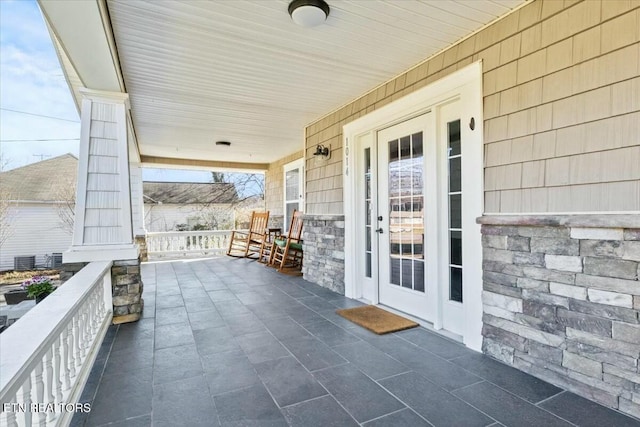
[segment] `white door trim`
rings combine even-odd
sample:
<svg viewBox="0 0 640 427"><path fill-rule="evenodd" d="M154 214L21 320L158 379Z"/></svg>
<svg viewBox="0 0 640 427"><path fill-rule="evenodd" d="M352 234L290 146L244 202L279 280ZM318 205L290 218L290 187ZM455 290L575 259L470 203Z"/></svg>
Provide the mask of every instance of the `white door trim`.
<svg viewBox="0 0 640 427"><path fill-rule="evenodd" d="M475 223L475 217L481 216L483 211L483 135L482 62L478 61L402 98L343 126L344 201L345 223L345 258L354 262L345 262L345 293L348 298L363 298L363 289L359 282L357 260L361 258L357 242L359 221L353 214L358 211L358 189L360 173L358 165L358 141L375 139L375 133L379 130L422 114L452 99L461 98L461 125L462 139L466 144L465 161L466 174L477 178L467 183L464 190L466 195L463 210L472 213L462 227L467 231L463 248L463 257L464 261L463 278L465 284L464 297L464 327L463 341L467 347L481 352L482 338L482 252L480 226ZM475 123L473 131L469 124L472 116ZM441 327L437 322L433 322L436 328ZM371 303L378 304L377 297Z"/></svg>
<svg viewBox="0 0 640 427"><path fill-rule="evenodd" d="M304 212L304 201L305 189L304 191L305 173L304 171L305 161L304 157L299 159L295 160L288 163L283 166L283 217L284 215L283 224L283 231L288 231L287 229L289 225L286 217L287 207L286 188L287 178L287 174L290 170L299 169L299 182L298 182L300 194L298 200L299 206L299 210ZM292 203L292 200L288 201Z"/></svg>

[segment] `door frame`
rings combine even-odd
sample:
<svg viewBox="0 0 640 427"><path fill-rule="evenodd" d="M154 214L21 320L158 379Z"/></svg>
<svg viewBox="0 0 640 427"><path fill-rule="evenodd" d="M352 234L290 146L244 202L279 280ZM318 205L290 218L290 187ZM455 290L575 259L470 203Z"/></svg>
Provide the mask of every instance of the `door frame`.
<svg viewBox="0 0 640 427"><path fill-rule="evenodd" d="M357 213L361 211L359 204L362 182L362 167L358 150L365 144L375 144L377 131L431 111L452 100L460 99L462 139L465 143L465 155L464 174L478 179L467 180L464 186L463 211L472 213L463 220L463 229L467 231L463 248L463 257L465 264L463 271L464 291L464 329L462 338L465 346L481 352L482 340L482 251L480 225L474 220L482 215L484 209L483 168L483 110L482 87L482 61L478 61L345 125L343 129L344 204L345 220L345 259L358 260L364 252L359 230L360 224ZM363 285L360 262L345 262L345 296L358 299L363 298ZM442 300L438 294L433 325L435 329L442 329ZM378 291L367 293L372 296L371 303L378 304ZM470 129L470 118L474 119L474 130Z"/></svg>

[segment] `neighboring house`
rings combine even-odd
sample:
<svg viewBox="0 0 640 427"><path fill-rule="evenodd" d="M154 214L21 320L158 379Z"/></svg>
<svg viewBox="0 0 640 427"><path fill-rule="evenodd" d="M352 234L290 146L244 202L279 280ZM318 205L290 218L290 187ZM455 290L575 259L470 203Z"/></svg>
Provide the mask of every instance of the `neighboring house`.
<svg viewBox="0 0 640 427"><path fill-rule="evenodd" d="M145 227L148 232L181 231L194 229L219 230L228 230L234 228L235 211L234 206L238 201L238 196L234 185L230 183L184 183L150 182L144 181L143 186L145 213Z"/></svg>
<svg viewBox="0 0 640 427"><path fill-rule="evenodd" d="M0 173L0 195L7 208L2 215L2 240L0 244L0 271L14 269L14 257L34 256L36 267L52 266L52 253L62 253L70 247L72 239L73 205L75 197L78 161L76 157L70 153L4 172Z"/></svg>
<svg viewBox="0 0 640 427"><path fill-rule="evenodd" d="M273 217L287 218L294 209L305 210L303 278L354 298L360 298L412 315L473 349L620 411L640 417L640 324L640 5L637 1L569 0L442 2L395 1L357 2L327 1L333 9L325 24L309 30L289 22L285 2L246 1L237 7L221 7L219 2L175 3L110 1L77 3L40 1L83 120L82 146L113 153L109 158L80 157L86 171L93 162L106 168L113 159L131 163L131 172L147 164L179 167L252 169L265 172L265 202ZM73 260L97 259L92 245L132 240L129 224L112 226L85 215L78 222L104 233L85 239L74 252ZM101 187L80 196L91 200L95 192L129 194L133 173L111 180L88 173L78 176L83 183L97 179ZM114 245L109 256L135 263L136 249ZM129 208L123 198L99 205L99 209ZM78 28L77 21L92 18L97 24ZM131 201L142 204L142 194Z"/></svg>

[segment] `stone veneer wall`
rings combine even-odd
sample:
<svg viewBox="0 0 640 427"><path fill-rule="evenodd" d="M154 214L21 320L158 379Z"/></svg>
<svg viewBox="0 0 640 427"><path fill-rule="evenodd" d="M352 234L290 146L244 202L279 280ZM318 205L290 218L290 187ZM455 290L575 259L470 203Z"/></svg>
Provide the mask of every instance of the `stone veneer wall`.
<svg viewBox="0 0 640 427"><path fill-rule="evenodd" d="M112 277L113 321L114 324L126 323L139 320L142 314L143 306L142 294L143 290L143 285L141 277L140 260L126 260L114 261L111 273Z"/></svg>
<svg viewBox="0 0 640 427"><path fill-rule="evenodd" d="M311 282L330 289L343 295L345 291L344 278L345 271L344 266L344 215L338 215L331 216L325 215L308 215L304 215L303 237L304 241L303 245L304 255L302 271L305 279Z"/></svg>
<svg viewBox="0 0 640 427"><path fill-rule="evenodd" d="M640 215L567 215L563 216L500 216L480 218L483 237L483 352L531 374L583 396L640 418L640 280Z"/></svg>
<svg viewBox="0 0 640 427"><path fill-rule="evenodd" d="M113 324L127 323L139 320L142 314L144 302L142 298L143 286L140 268L140 260L134 260L114 261L111 271L112 289L113 319ZM89 263L80 262L82 263L71 263L63 264L61 268L60 278L63 283L73 276Z"/></svg>
<svg viewBox="0 0 640 427"><path fill-rule="evenodd" d="M135 240L135 244L137 244L139 248L140 260L141 262L145 262L148 261L148 250L147 245L146 238L145 234L140 236L136 236L134 240Z"/></svg>

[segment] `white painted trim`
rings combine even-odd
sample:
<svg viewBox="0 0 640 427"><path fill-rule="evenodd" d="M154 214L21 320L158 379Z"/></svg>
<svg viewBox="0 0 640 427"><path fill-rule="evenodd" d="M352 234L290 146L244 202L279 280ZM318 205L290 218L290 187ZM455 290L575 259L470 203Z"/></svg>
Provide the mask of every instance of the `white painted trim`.
<svg viewBox="0 0 640 427"><path fill-rule="evenodd" d="M288 225L286 215L287 202L286 195L286 183L287 181L286 176L288 171L296 169L299 169L299 195L298 202L299 210L303 212L305 211L305 180L306 176L305 159L303 156L302 158L295 160L283 165L283 214L284 220L283 227L283 231L287 231Z"/></svg>
<svg viewBox="0 0 640 427"><path fill-rule="evenodd" d="M482 62L478 61L402 98L347 124L343 128L344 147L343 160L345 169L344 184L345 238L345 259L357 260L356 246L353 242L357 237L357 222L352 213L356 210L357 182L356 168L355 142L359 137L385 128L425 113L451 99L458 98L462 92L465 96L461 103L461 129L467 129L463 135L467 137L476 149L476 153L469 153L469 158L477 158L473 162L478 179L474 183L477 189L475 204L479 201L481 209L473 217L474 223L466 225L475 238L470 239L469 253L472 258L464 261L470 273L478 274L474 280L473 290L465 294L465 324L464 339L465 345L477 351L481 351L482 305L481 295L482 289L482 280L481 237L479 225L475 223L475 218L482 215L483 183L483 133L482 110ZM351 263L345 262L345 294L352 298L362 298L357 292L357 270ZM468 128L469 117L475 118L475 129L472 133Z"/></svg>
<svg viewBox="0 0 640 427"><path fill-rule="evenodd" d="M560 212L484 212L483 216L553 216L566 215L573 216L596 215L640 215L640 211L580 211L568 212L562 211Z"/></svg>
<svg viewBox="0 0 640 427"><path fill-rule="evenodd" d="M472 79L469 83L470 94L463 105L462 117L475 117L475 130L471 131L467 123L461 122L461 137L465 144L465 152L463 156L463 172L467 178L476 176L476 179L468 179L465 185L463 201L463 211L469 206L478 208L478 212L484 212L484 122L482 76L482 70L480 66L478 79ZM473 286L466 286L464 295L465 313L465 321L464 342L467 347L482 352L482 318L483 314L482 297L483 282L482 277L482 244L481 227L473 218L476 214L468 215L466 221L462 224L463 230L467 230L467 236L463 236L463 283L473 283ZM474 160L465 163L465 158ZM469 203L470 196L474 199Z"/></svg>
<svg viewBox="0 0 640 427"><path fill-rule="evenodd" d="M68 251L63 253L63 263L89 262L100 261L127 260L131 260L138 259L139 253L138 245L131 245L105 245L85 246L72 246Z"/></svg>
<svg viewBox="0 0 640 427"><path fill-rule="evenodd" d="M129 99L129 95L126 93L97 90L86 88L79 88L79 91L82 95L84 99L89 99L94 102L97 102L111 104L122 104L126 105L127 110L130 109Z"/></svg>
<svg viewBox="0 0 640 427"><path fill-rule="evenodd" d="M130 177L130 185L134 185L140 196L134 200L133 194L131 200L132 210L133 232L135 237L140 236L144 236L147 234L144 222L144 206L142 174L142 170L139 163L129 163ZM139 212L137 216L133 218L133 206L137 206ZM132 174L136 177L135 181L131 179Z"/></svg>
<svg viewBox="0 0 640 427"><path fill-rule="evenodd" d="M118 157L120 182L119 187L122 199L122 206L120 211L123 234L120 238L125 239L120 242L128 244L133 242L133 228L132 219L131 196L129 160L128 134L127 111L125 104L121 103L116 106L116 114L118 138L118 147L119 153Z"/></svg>
<svg viewBox="0 0 640 427"><path fill-rule="evenodd" d="M78 174L76 194L74 229L72 243L78 247L84 243L84 234L88 177L90 134L91 119L93 102L87 98L83 98L82 103L81 125L79 155Z"/></svg>

